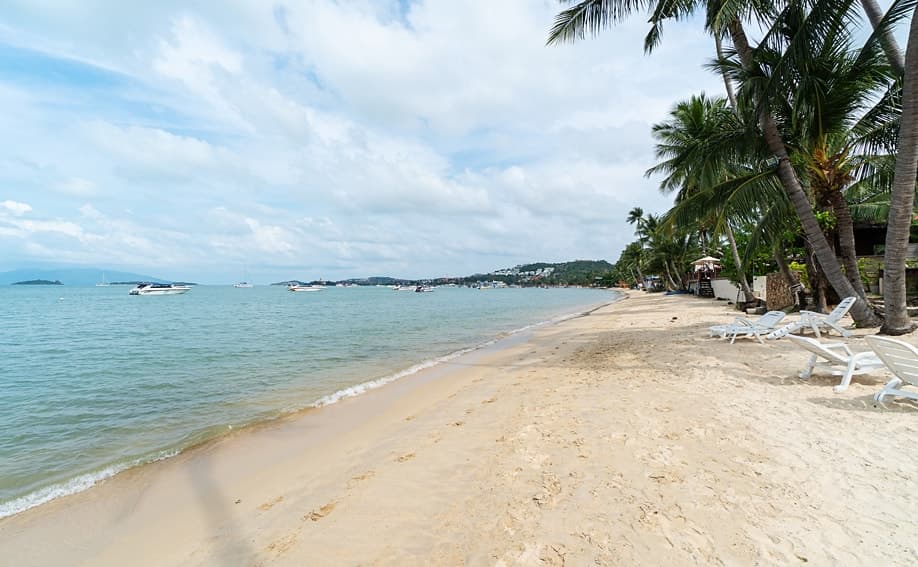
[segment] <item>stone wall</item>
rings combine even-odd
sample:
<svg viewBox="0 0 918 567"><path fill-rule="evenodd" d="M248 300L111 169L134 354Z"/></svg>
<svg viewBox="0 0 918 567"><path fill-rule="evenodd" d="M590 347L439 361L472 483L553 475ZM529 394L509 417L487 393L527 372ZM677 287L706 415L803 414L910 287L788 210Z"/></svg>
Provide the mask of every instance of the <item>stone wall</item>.
<svg viewBox="0 0 918 567"><path fill-rule="evenodd" d="M792 291L787 285L785 280L782 274L779 272L766 275L766 305L768 310L781 310L794 305L794 296Z"/></svg>

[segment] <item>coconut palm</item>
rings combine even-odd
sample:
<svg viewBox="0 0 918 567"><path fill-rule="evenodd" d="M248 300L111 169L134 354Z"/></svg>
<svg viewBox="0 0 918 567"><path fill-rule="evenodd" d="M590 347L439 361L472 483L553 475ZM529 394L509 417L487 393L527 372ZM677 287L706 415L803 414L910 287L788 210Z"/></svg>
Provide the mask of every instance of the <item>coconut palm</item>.
<svg viewBox="0 0 918 567"><path fill-rule="evenodd" d="M738 163L746 158L737 152L744 135L744 130L736 115L727 105L726 100L717 98L711 99L702 94L676 105L667 121L653 126L653 135L657 141L656 154L662 161L647 171L648 176L658 173L665 175L660 185L661 191L667 193L678 191L677 202L682 202L690 195L707 190L727 180ZM724 214L722 203L718 203L698 216L693 222L705 219L716 228L721 228L727 238L738 273L738 282L747 302L754 297L745 274L732 229Z"/></svg>
<svg viewBox="0 0 918 567"><path fill-rule="evenodd" d="M817 210L831 210L846 276L860 298L866 298L857 267L852 217L844 194L856 179L856 172L869 173L869 162L855 150L874 146L879 135L891 125L889 107L895 99L884 95L892 83L879 42L870 40L858 50L853 48L850 34L808 33L807 28L811 15L799 10L786 10L768 33L770 42L756 50L757 58L769 81L745 81L744 87L754 99L779 101L770 105L794 163L812 194ZM807 50L786 49L793 42L801 42L800 36L808 36ZM883 151L895 151L894 146L887 145ZM782 68L794 69L783 73Z"/></svg>
<svg viewBox="0 0 918 567"><path fill-rule="evenodd" d="M629 213L625 221L635 226L635 235L638 236L640 245L636 260L636 269L640 278L641 285L644 286L646 281L642 270L643 260L643 251L646 237L645 224L645 219L643 209L639 207L634 207Z"/></svg>
<svg viewBox="0 0 918 567"><path fill-rule="evenodd" d="M683 18L704 7L706 11L706 28L716 36L728 33L748 80L760 80L767 77L755 59L755 53L748 41L741 18L745 13L762 22L774 21L778 15L774 3L749 1L743 2L712 0L659 0L655 2L631 2L627 0L583 0L558 15L549 36L549 44L583 38L587 33L594 34L620 21L641 8L647 8L652 26L644 47L650 50L659 40L662 24L665 20ZM782 136L767 101L758 100L758 121L762 136L770 152L777 160L777 175L799 219L805 236L832 286L840 296L857 295L844 273L814 214L805 190L792 164ZM864 302L857 302L851 311L852 317L861 325L875 325L879 320ZM834 11L827 7L825 19L831 22L844 21L850 12L851 2L835 2L840 9Z"/></svg>
<svg viewBox="0 0 918 567"><path fill-rule="evenodd" d="M906 283L905 272L910 225L913 218L913 210L918 164L918 5L912 18L905 60L905 73L903 81L902 110L898 144L899 148L892 191L886 241L884 272L884 302L886 310L886 319L882 331L889 334L905 334L914 328L908 316L906 302Z"/></svg>

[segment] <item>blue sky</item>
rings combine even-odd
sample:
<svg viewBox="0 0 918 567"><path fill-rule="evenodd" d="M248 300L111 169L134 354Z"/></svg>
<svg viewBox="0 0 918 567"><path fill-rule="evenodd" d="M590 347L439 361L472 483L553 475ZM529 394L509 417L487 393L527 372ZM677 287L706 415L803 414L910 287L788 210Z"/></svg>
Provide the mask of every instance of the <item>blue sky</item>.
<svg viewBox="0 0 918 567"><path fill-rule="evenodd" d="M638 17L599 38L554 48L544 44L559 3L545 0L396 1L140 2L32 0L5 2L0 18L0 125L0 270L31 266L81 265L142 272L165 278L220 283L247 277L259 283L288 279L341 278L380 275L420 277L484 272L530 261L616 258L634 230L623 221L631 207L663 212L670 202L642 172L653 163L650 124L663 119L674 103L702 90L719 95L723 85L702 67L714 48L695 22L667 27L662 47L650 57L641 52L646 19Z"/></svg>

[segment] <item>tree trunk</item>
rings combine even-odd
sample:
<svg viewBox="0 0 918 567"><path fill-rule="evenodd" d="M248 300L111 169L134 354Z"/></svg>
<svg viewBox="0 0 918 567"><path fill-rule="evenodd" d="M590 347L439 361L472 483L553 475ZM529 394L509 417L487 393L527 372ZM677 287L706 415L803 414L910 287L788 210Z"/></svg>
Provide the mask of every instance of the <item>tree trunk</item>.
<svg viewBox="0 0 918 567"><path fill-rule="evenodd" d="M733 232L727 221L725 221L725 231L730 247L732 255L737 267L740 287L744 295L744 300L747 302L754 300L755 296L747 281L746 277L738 250Z"/></svg>
<svg viewBox="0 0 918 567"><path fill-rule="evenodd" d="M667 284L668 290L672 290L678 288L674 281L670 270L668 262L664 259L663 263L665 272L667 279Z"/></svg>
<svg viewBox="0 0 918 567"><path fill-rule="evenodd" d="M807 266L808 279L810 283L810 299L811 305L805 308L822 313L827 313L827 283L822 269L811 246L807 243L806 248L808 257Z"/></svg>
<svg viewBox="0 0 918 567"><path fill-rule="evenodd" d="M906 295L906 267L907 251L914 200L916 177L918 169L918 7L916 7L911 23L906 55L906 70L903 82L902 109L898 145L899 152L896 161L887 227L884 270L884 287L885 323L880 332L895 335L907 333L914 329L907 312Z"/></svg>
<svg viewBox="0 0 918 567"><path fill-rule="evenodd" d="M731 81L726 73L721 73L724 83L727 96L734 113L738 112L738 107L735 93ZM715 44L716 48L716 53L719 61L724 59L723 55L721 38L718 33L714 33Z"/></svg>
<svg viewBox="0 0 918 567"><path fill-rule="evenodd" d="M822 231L814 214L809 200L792 167L784 144L773 118L764 106L759 117L764 139L770 150L778 160L778 176L799 218L805 237L812 247L823 271L832 287L840 297L858 296L861 300L854 303L850 312L856 324L861 327L877 326L881 322L878 316L869 308L864 297L858 295L842 272L841 267ZM728 23L731 37L744 69L750 70L753 64L752 53L740 21L736 19Z"/></svg>
<svg viewBox="0 0 918 567"><path fill-rule="evenodd" d="M724 223L726 228L725 232L728 240L733 258L736 265L739 278L739 283L744 296L745 301L749 301L753 299L754 295L747 281L743 263L738 252L734 234L728 222L725 219ZM721 73L724 83L727 96L734 113L738 113L738 105L732 83L726 73ZM714 33L716 52L719 61L723 59L722 43L719 33Z"/></svg>
<svg viewBox="0 0 918 567"><path fill-rule="evenodd" d="M889 63L897 75L901 76L905 74L904 60L897 42L889 29L886 32L881 34L879 39ZM864 9L873 28L876 29L883 17L883 13L875 0L861 0L861 4Z"/></svg>
<svg viewBox="0 0 918 567"><path fill-rule="evenodd" d="M858 295L866 300L866 295L860 275L856 255L853 223L848 205L841 191L832 190L827 193L836 218L836 228L839 240L840 252L845 270L845 274Z"/></svg>
<svg viewBox="0 0 918 567"><path fill-rule="evenodd" d="M676 289L684 289L684 279L683 274L680 273L674 261L670 260L671 273L675 275L679 280L673 279L673 282L676 283Z"/></svg>

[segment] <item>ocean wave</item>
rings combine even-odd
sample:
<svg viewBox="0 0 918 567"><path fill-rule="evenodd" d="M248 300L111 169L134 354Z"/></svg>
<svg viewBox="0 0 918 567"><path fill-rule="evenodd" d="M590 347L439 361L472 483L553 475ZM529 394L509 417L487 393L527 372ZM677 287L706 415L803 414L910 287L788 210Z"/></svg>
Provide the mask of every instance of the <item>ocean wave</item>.
<svg viewBox="0 0 918 567"><path fill-rule="evenodd" d="M5 503L0 503L0 518L11 516L46 503L52 500L84 491L102 481L112 477L125 470L138 466L166 459L178 455L181 450L168 450L151 457L138 459L125 463L110 466L101 470L81 475L65 482L51 485Z"/></svg>

